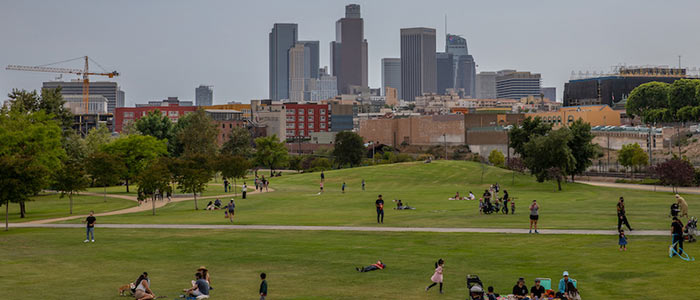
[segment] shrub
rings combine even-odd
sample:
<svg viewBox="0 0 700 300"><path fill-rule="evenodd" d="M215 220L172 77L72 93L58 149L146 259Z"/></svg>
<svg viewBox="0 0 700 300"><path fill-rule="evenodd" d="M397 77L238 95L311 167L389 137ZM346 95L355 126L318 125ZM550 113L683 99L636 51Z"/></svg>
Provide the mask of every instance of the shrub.
<svg viewBox="0 0 700 300"><path fill-rule="evenodd" d="M499 151L495 149L493 150L492 150L488 158L490 163L495 166L503 168L505 163L505 158L503 154Z"/></svg>

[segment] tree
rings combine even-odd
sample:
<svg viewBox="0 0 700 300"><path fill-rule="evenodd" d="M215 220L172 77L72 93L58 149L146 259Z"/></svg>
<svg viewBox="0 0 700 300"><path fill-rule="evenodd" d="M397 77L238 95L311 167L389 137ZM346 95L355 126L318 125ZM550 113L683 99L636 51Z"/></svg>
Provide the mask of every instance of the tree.
<svg viewBox="0 0 700 300"><path fill-rule="evenodd" d="M273 136L261 137L255 139L256 146L255 161L259 166L270 168L270 176L272 176L275 169L284 166L288 159L288 151L284 143L279 141L276 135L271 135Z"/></svg>
<svg viewBox="0 0 700 300"><path fill-rule="evenodd" d="M698 85L700 85L700 80L680 79L673 82L670 86L668 94L668 106L671 110L674 115L680 109L686 106L698 106L700 102L696 96Z"/></svg>
<svg viewBox="0 0 700 300"><path fill-rule="evenodd" d="M670 185L676 193L676 187L683 186L688 186L692 184L694 177L694 169L690 162L675 157L667 160L665 162L658 164L653 168L658 177L662 185Z"/></svg>
<svg viewBox="0 0 700 300"><path fill-rule="evenodd" d="M123 171L119 177L125 181L127 194L129 191L129 186L130 180L134 178L145 166L149 161L157 157L165 155L167 151L166 141L157 139L151 136L135 135L129 135L115 140L103 146L102 150L117 157L124 165Z"/></svg>
<svg viewBox="0 0 700 300"><path fill-rule="evenodd" d="M247 175L248 171L251 167L250 162L242 156L238 155L223 154L219 156L217 163L218 170L221 172L222 177L226 178L230 178L234 180L234 195L236 192L236 179L240 178L243 179Z"/></svg>
<svg viewBox="0 0 700 300"><path fill-rule="evenodd" d="M61 92L61 87L54 89L41 89L41 95L38 95L36 91L29 92L24 90L13 89L9 95L11 108L20 112L29 113L42 111L58 122L60 128L64 131L71 128L73 120L72 114L68 109L64 107L65 100L64 102Z"/></svg>
<svg viewBox="0 0 700 300"><path fill-rule="evenodd" d="M663 108L667 107L668 103L668 95L670 86L668 83L658 82L648 82L640 85L633 89L630 93L626 103L626 111L628 115L632 117L637 116L644 117L649 110Z"/></svg>
<svg viewBox="0 0 700 300"><path fill-rule="evenodd" d="M618 160L621 165L627 168L633 168L633 171L636 171L639 166L643 166L648 165L648 157L644 150L640 146L639 144L635 143L633 144L629 144L623 145L621 149L618 154Z"/></svg>
<svg viewBox="0 0 700 300"><path fill-rule="evenodd" d="M145 116L139 119L135 122L135 126L141 134L146 135L152 136L160 140L171 140L173 133L173 124L169 117L156 109L156 110L150 112Z"/></svg>
<svg viewBox="0 0 700 300"><path fill-rule="evenodd" d="M54 175L54 188L60 192L60 197L62 198L68 195L69 201L69 213L73 214L73 194L86 189L89 185L89 181L86 175L85 169L81 161L74 159L67 159L63 164L63 165Z"/></svg>
<svg viewBox="0 0 700 300"><path fill-rule="evenodd" d="M302 162L304 161L304 157L300 155L294 155L289 157L288 166L289 170L296 170L299 174L303 167Z"/></svg>
<svg viewBox="0 0 700 300"><path fill-rule="evenodd" d="M222 145L221 153L241 156L245 158L249 158L252 156L251 137L249 130L244 127L234 127L229 135L229 139Z"/></svg>
<svg viewBox="0 0 700 300"><path fill-rule="evenodd" d="M350 167L360 164L365 153L366 149L363 144L362 137L356 133L349 131L344 131L336 134L333 154L338 164L339 165L350 164Z"/></svg>
<svg viewBox="0 0 700 300"><path fill-rule="evenodd" d="M20 215L24 219L26 210L24 204L30 197L49 185L52 173L59 168L61 159L65 157L65 153L61 145L61 130L56 121L42 111L32 113L22 112L12 109L2 108L0 112L0 159L0 205L5 205L5 215L6 230L8 230L8 224L9 202L20 203Z"/></svg>
<svg viewBox="0 0 700 300"><path fill-rule="evenodd" d="M96 186L102 186L103 188L104 201L106 202L106 187L119 183L120 176L126 172L126 168L124 162L122 162L118 156L106 152L100 151L91 154L87 159L86 166L87 173L92 177L93 181Z"/></svg>
<svg viewBox="0 0 700 300"><path fill-rule="evenodd" d="M503 168L505 163L505 159L504 154L497 150L497 149L493 149L489 155L488 159L491 164L495 166Z"/></svg>
<svg viewBox="0 0 700 300"><path fill-rule="evenodd" d="M526 170L526 168L522 159L518 157L510 157L512 158L508 159L507 164L508 169L522 173Z"/></svg>
<svg viewBox="0 0 700 300"><path fill-rule="evenodd" d="M214 173L209 156L201 153L190 153L178 158L174 162L174 177L179 189L187 193L193 193L194 197L195 210L198 210L197 201L197 193L202 193L206 190L207 184L213 177Z"/></svg>
<svg viewBox="0 0 700 300"><path fill-rule="evenodd" d="M530 171L532 175L535 175L538 182L542 182L547 179L556 179L559 191L561 188L561 176L566 176L568 170L573 170L575 163L575 159L568 144L572 138L572 134L568 128L564 127L557 130L551 131L547 136L537 135L524 145L525 154L524 159L525 164ZM557 168L560 175L553 178L551 168Z"/></svg>
<svg viewBox="0 0 700 300"><path fill-rule="evenodd" d="M568 126L571 133L572 137L568 144L572 154L574 156L575 162L572 169L567 171L571 176L571 180L574 181L574 176L577 174L581 174L587 170L592 164L592 158L596 157L600 152L598 146L592 142L594 136L591 132L591 128L590 124L585 122L580 118Z"/></svg>
<svg viewBox="0 0 700 300"><path fill-rule="evenodd" d="M170 187L170 182L172 177L169 169L170 159L164 157L160 157L150 161L140 173L135 178L135 180L138 185L140 191L144 192L145 195L151 195L152 213L155 216L156 211L155 206L156 195L158 191L162 192L166 190Z"/></svg>
<svg viewBox="0 0 700 300"><path fill-rule="evenodd" d="M187 154L195 153L207 155L213 158L217 152L218 148L217 140L219 132L213 120L203 109L199 109L194 112L186 115L178 120L174 130L174 144L170 146L172 150L171 154L174 156L179 156Z"/></svg>
<svg viewBox="0 0 700 300"><path fill-rule="evenodd" d="M92 128L85 137L84 140L86 156L88 157L93 154L99 151L103 145L107 144L113 140L112 134L107 126L103 124L99 124L97 128Z"/></svg>
<svg viewBox="0 0 700 300"><path fill-rule="evenodd" d="M536 136L541 136L547 134L551 129L551 125L544 123L540 117L527 117L519 127L517 126L510 130L509 133L510 147L514 149L515 152L521 155L525 153L524 147L530 140Z"/></svg>

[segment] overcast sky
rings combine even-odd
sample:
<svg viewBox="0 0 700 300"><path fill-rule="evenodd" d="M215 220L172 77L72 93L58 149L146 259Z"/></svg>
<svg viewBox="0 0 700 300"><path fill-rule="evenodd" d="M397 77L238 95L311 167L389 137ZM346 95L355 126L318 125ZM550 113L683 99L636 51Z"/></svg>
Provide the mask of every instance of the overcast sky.
<svg viewBox="0 0 700 300"><path fill-rule="evenodd" d="M603 0L570 1L562 0L465 1L345 1L325 0L309 1L295 0L265 1L147 1L141 0L107 1L1 0L0 8L0 100L13 88L40 89L42 81L54 79L59 74L11 71L3 70L7 64L40 65L88 55L109 70L116 70L122 74L116 80L126 93L127 106L175 95L185 100L194 100L194 88L200 84L214 85L214 103L268 98L268 34L275 22L299 23L299 40L319 40L321 45L321 66L329 65L329 42L334 39L334 22L343 16L345 4L359 3L365 23L365 35L369 45L369 80L371 88L381 86L381 58L400 56L399 32L401 27L434 27L440 37L445 36L444 15L448 16L448 31L467 37L469 49L478 66L476 72L513 69L542 73L543 86L555 86L560 99L564 83L569 80L572 71L609 71L613 65L678 65L678 55L682 55L683 67L700 67L700 0L670 1L647 0L627 1ZM80 61L58 66L82 68ZM438 39L437 49L444 50L444 37ZM64 80L76 75L63 75Z"/></svg>

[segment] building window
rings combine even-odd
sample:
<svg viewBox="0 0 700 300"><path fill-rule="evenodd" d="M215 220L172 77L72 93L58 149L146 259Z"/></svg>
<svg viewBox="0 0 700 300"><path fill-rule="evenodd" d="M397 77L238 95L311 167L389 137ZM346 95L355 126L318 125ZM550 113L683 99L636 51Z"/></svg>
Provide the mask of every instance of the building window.
<svg viewBox="0 0 700 300"><path fill-rule="evenodd" d="M295 123L287 123L286 126L286 128L295 128Z"/></svg>
<svg viewBox="0 0 700 300"><path fill-rule="evenodd" d="M320 114L322 114L322 115L326 113L326 110L324 109L320 109Z"/></svg>
<svg viewBox="0 0 700 300"><path fill-rule="evenodd" d="M307 127L310 129L313 129L314 127L314 123L308 123Z"/></svg>
<svg viewBox="0 0 700 300"><path fill-rule="evenodd" d="M177 111L169 111L168 114L170 116L178 116L179 114L179 112Z"/></svg>
<svg viewBox="0 0 700 300"><path fill-rule="evenodd" d="M233 126L231 125L234 125L230 123L229 126L230 130Z"/></svg>
<svg viewBox="0 0 700 300"><path fill-rule="evenodd" d="M320 117L320 121L324 122L325 120L326 122L326 116L321 115L323 116Z"/></svg>
<svg viewBox="0 0 700 300"><path fill-rule="evenodd" d="M161 111L162 116L166 116L167 112L165 111Z"/></svg>
<svg viewBox="0 0 700 300"><path fill-rule="evenodd" d="M304 136L305 135L305 131L304 130L300 130L299 133L300 136Z"/></svg>
<svg viewBox="0 0 700 300"><path fill-rule="evenodd" d="M291 136L295 135L294 134L294 130L287 130L286 133L286 135Z"/></svg>
<svg viewBox="0 0 700 300"><path fill-rule="evenodd" d="M287 109L287 114L295 114L295 109Z"/></svg>
<svg viewBox="0 0 700 300"><path fill-rule="evenodd" d="M226 129L225 128L225 124L222 124L222 128Z"/></svg>
<svg viewBox="0 0 700 300"><path fill-rule="evenodd" d="M308 121L313 122L314 121L314 117L312 116L308 116Z"/></svg>
<svg viewBox="0 0 700 300"><path fill-rule="evenodd" d="M321 123L320 126L320 128L324 129L325 127L326 129L326 123Z"/></svg>
<svg viewBox="0 0 700 300"><path fill-rule="evenodd" d="M309 115L313 115L314 114L314 110L312 109L308 109L308 113Z"/></svg>
<svg viewBox="0 0 700 300"><path fill-rule="evenodd" d="M304 122L304 116L299 116L298 121L300 122Z"/></svg>
<svg viewBox="0 0 700 300"><path fill-rule="evenodd" d="M132 118L134 117L134 113L132 112L124 112L124 115L122 115L126 118Z"/></svg>

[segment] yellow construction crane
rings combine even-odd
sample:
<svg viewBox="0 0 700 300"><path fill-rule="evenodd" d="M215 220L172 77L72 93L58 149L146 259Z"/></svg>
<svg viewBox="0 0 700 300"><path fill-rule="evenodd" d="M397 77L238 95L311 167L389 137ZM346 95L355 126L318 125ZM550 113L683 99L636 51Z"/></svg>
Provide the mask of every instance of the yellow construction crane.
<svg viewBox="0 0 700 300"><path fill-rule="evenodd" d="M82 75L83 81L83 89L82 93L84 106L86 115L88 113L89 95L89 75L106 76L112 78L120 74L116 71L101 73L89 72L89 68L88 61L93 59L90 59L87 56L40 66L31 66L9 65L5 68L8 70L28 71L39 72L64 73ZM53 67L47 67L47 65L51 65L76 60L79 59L84 59L84 69L57 68ZM93 60L94 63L97 63Z"/></svg>

